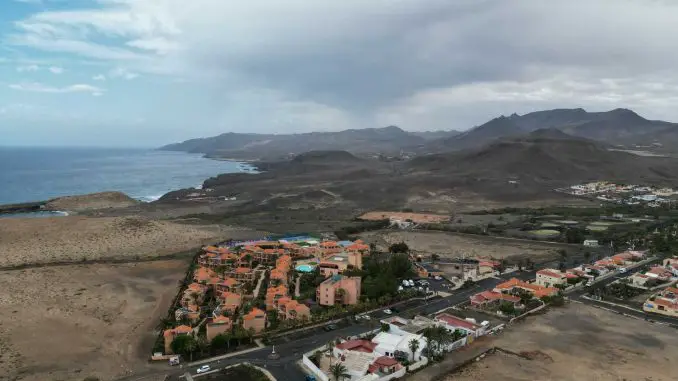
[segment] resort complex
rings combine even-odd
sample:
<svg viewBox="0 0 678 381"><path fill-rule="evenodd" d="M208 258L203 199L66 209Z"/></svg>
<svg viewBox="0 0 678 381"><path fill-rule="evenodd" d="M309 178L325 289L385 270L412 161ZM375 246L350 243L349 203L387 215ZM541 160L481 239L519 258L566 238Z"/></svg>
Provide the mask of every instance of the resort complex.
<svg viewBox="0 0 678 381"><path fill-rule="evenodd" d="M312 320L311 307L315 306L321 310L325 307L353 305L359 302L361 291L361 277L341 275L344 271L362 269L363 257L369 255L370 247L361 241L338 241L324 240L312 237L289 237L285 239L238 242L229 242L222 245L205 246L197 257L190 281L183 289L174 317L177 326L163 331L165 353L173 353L171 343L179 336L199 331L203 323L206 327L205 338L209 341L220 335L230 335L238 331L241 336L252 337L276 326L281 321L303 324ZM315 300L303 299L299 292L301 277L305 274L322 276L324 280L317 285Z"/></svg>

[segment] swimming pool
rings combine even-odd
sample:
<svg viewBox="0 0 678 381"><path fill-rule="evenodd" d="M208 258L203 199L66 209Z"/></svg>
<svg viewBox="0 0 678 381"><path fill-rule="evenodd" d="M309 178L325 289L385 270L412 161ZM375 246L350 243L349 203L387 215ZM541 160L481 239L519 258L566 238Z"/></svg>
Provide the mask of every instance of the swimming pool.
<svg viewBox="0 0 678 381"><path fill-rule="evenodd" d="M309 273L314 271L315 270L315 266L306 264L301 264L303 265L297 265L295 269L300 272Z"/></svg>

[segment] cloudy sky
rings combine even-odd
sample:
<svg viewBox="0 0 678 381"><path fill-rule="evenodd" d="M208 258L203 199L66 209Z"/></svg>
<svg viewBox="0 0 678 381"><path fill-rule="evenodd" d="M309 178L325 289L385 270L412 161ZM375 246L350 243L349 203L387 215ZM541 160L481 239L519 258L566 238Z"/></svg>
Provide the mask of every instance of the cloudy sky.
<svg viewBox="0 0 678 381"><path fill-rule="evenodd" d="M466 129L499 115L559 107L581 107L596 111L628 106L648 118L678 121L678 51L675 40L678 33L678 0L345 0L0 0L0 145L78 145L149 146L225 132L310 132L397 125L409 130Z"/></svg>

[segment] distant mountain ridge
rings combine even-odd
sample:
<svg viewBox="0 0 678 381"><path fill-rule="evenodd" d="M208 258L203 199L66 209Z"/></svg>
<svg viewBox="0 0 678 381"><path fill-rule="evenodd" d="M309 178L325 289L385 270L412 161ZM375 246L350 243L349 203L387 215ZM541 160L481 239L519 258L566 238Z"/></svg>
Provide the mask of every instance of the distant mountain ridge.
<svg viewBox="0 0 678 381"><path fill-rule="evenodd" d="M395 125L382 128L352 129L336 132L315 132L295 134L254 134L226 133L214 137L188 140L181 143L171 144L160 148L161 150L182 151L197 153L203 153L211 156L262 159L272 159L282 157L288 157L311 151L346 151L356 154L376 154L383 153L398 154L402 150L408 149L423 145L437 136L453 136L457 131L443 131L415 133L405 131Z"/></svg>
<svg viewBox="0 0 678 381"><path fill-rule="evenodd" d="M293 134L226 133L213 137L194 139L161 147L160 150L182 151L205 154L211 157L246 159L268 161L292 157L308 151L346 151L356 155L397 155L403 152L419 154L454 151L481 147L503 138L521 136L539 130L556 130L571 136L599 141L608 144L633 148L639 145L663 145L668 150L678 150L678 124L669 122L646 119L631 110L620 108L604 112L589 112L581 108L544 110L521 115L500 116L464 132L452 131L438 131L410 132L394 126L380 128L352 129L336 132L316 132Z"/></svg>
<svg viewBox="0 0 678 381"><path fill-rule="evenodd" d="M575 109L557 109L534 112L523 115L513 114L509 117L503 116L495 118L484 124L471 129L455 136L432 143L431 148L440 151L466 149L482 146L502 137L515 136L532 132L539 129L556 129L573 136L602 141L612 144L631 145L635 143L635 137L644 141L652 140L653 135L675 130L678 138L678 124L661 121L648 120L631 110L620 108L605 112L589 112L580 108Z"/></svg>

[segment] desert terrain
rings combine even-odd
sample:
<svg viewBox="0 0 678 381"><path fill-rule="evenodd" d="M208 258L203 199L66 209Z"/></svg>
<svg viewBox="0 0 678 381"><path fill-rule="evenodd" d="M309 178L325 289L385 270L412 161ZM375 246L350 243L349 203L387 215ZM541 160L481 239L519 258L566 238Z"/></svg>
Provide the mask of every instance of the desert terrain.
<svg viewBox="0 0 678 381"><path fill-rule="evenodd" d="M0 272L0 343L0 380L81 380L88 376L95 376L107 380L127 374L129 370L142 371L149 366L146 360L155 338L154 329L175 295L177 282L185 273L188 263L184 259L115 265L107 264L59 266L7 271Z"/></svg>
<svg viewBox="0 0 678 381"><path fill-rule="evenodd" d="M375 231L363 233L359 236L367 242L374 242L379 247L386 249L388 245L400 242L405 242L413 252L422 255L439 254L441 260L463 256L478 258L487 258L516 260L527 258L534 262L551 260L557 257L557 250L567 245L542 242L534 242L507 238L491 237L444 232L424 231Z"/></svg>
<svg viewBox="0 0 678 381"><path fill-rule="evenodd" d="M0 261L0 268L35 264L116 259L145 259L189 250L200 246L205 243L230 237L234 234L247 234L245 230L219 225L206 225L194 226L174 223L166 221L156 221L139 217L104 217L68 216L69 217L6 219L0 218Z"/></svg>
<svg viewBox="0 0 678 381"><path fill-rule="evenodd" d="M531 359L497 352L443 379L447 381L466 381L499 380L515 381L580 380L611 381L626 380L632 381L641 380L666 381L675 380L678 373L678 365L675 361L675 350L678 346L677 330L664 326L652 324L580 304L571 303L565 308L553 309L546 314L529 318L507 330L494 340L493 345L518 354L528 355Z"/></svg>

